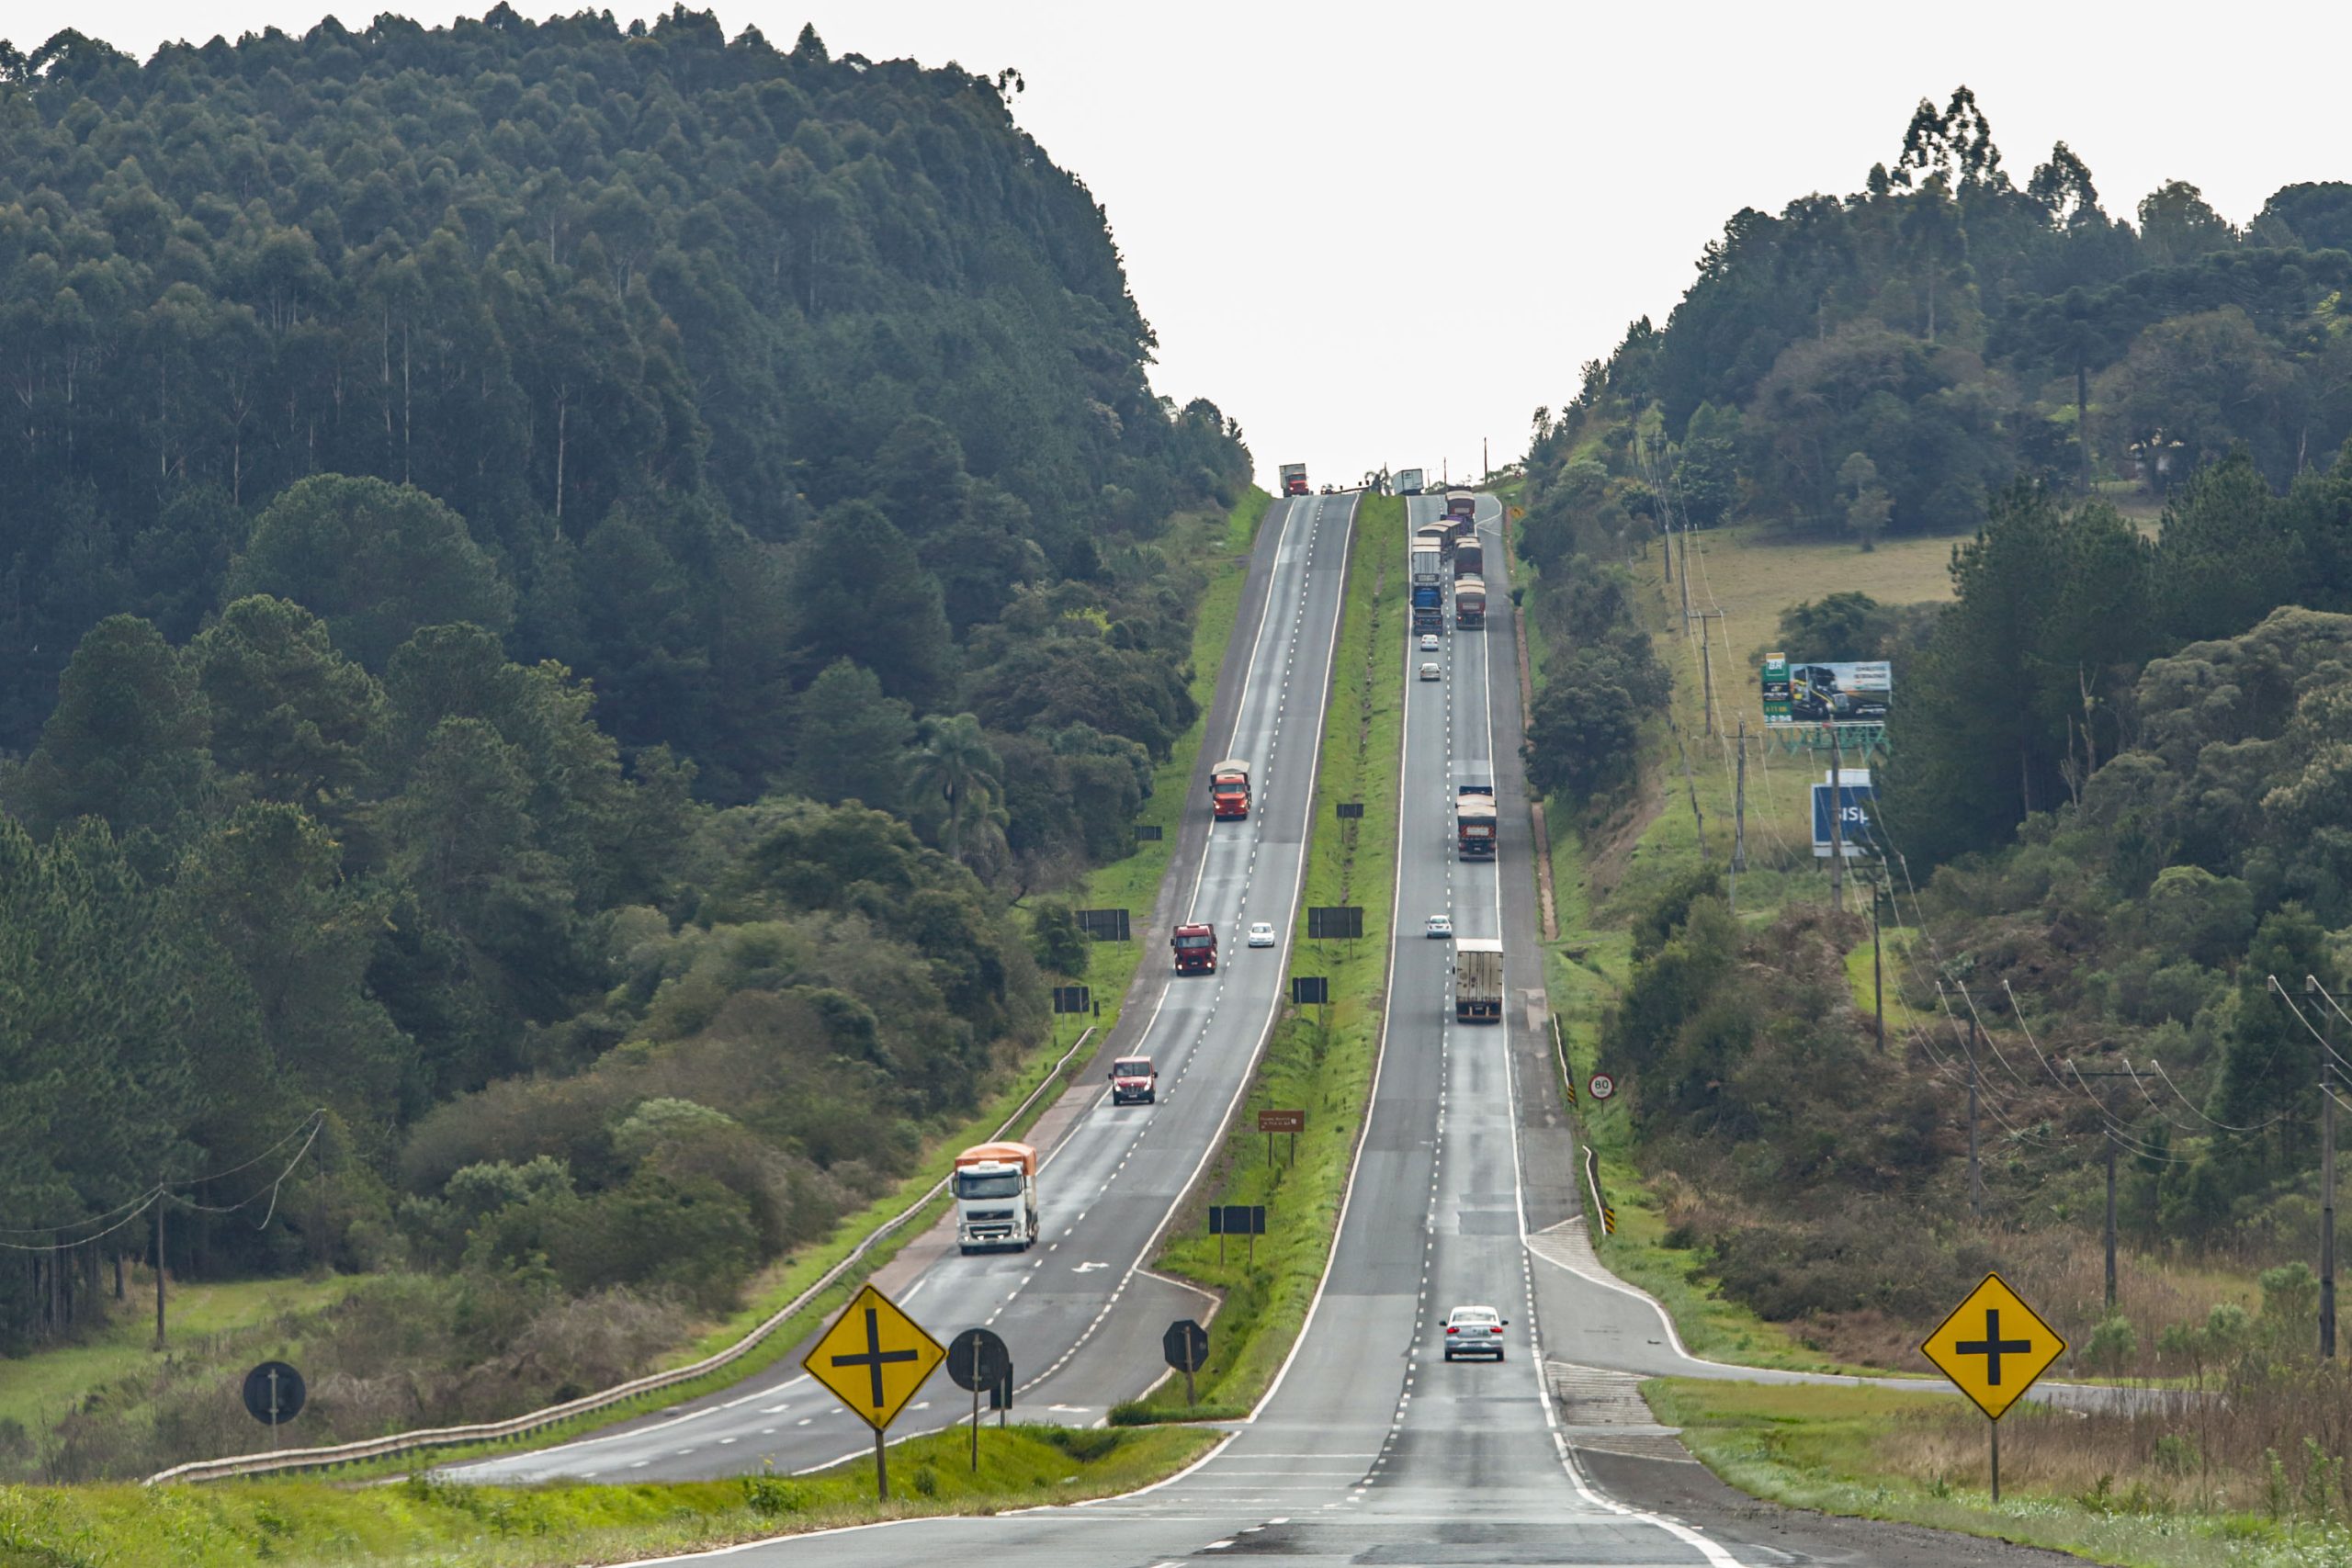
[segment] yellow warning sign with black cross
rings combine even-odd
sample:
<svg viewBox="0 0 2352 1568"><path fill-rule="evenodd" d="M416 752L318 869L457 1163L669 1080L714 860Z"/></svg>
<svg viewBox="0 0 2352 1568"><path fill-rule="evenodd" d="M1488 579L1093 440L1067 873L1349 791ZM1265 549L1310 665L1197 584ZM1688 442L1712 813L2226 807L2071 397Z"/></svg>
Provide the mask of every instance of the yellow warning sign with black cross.
<svg viewBox="0 0 2352 1568"><path fill-rule="evenodd" d="M1921 1351L1956 1386L1995 1421L2067 1349L2066 1342L1994 1272L1986 1277L1923 1343Z"/></svg>
<svg viewBox="0 0 2352 1568"><path fill-rule="evenodd" d="M945 1350L896 1304L869 1284L862 1289L804 1359L803 1368L878 1432L886 1428L945 1357Z"/></svg>

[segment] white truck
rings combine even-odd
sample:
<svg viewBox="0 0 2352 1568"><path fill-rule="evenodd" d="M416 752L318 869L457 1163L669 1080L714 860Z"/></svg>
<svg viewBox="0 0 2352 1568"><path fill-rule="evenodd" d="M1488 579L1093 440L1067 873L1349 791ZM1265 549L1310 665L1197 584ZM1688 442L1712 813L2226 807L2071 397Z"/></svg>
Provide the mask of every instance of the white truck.
<svg viewBox="0 0 2352 1568"><path fill-rule="evenodd" d="M1500 1021L1503 1009L1503 944L1498 939L1456 938L1454 944L1454 987L1457 1021Z"/></svg>
<svg viewBox="0 0 2352 1568"><path fill-rule="evenodd" d="M956 1205L957 1238L962 1254L1005 1248L1023 1252L1038 1239L1040 1227L1036 1179L1039 1156L1032 1145L1010 1141L985 1144L967 1148L956 1156L950 1184Z"/></svg>

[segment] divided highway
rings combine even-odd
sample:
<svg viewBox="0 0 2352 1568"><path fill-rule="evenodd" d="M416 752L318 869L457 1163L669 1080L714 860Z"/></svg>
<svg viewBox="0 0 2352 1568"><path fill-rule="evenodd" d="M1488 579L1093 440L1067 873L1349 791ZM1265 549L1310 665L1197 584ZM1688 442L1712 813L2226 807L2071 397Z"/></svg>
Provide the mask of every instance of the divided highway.
<svg viewBox="0 0 2352 1568"><path fill-rule="evenodd" d="M1754 1568L1804 1561L1923 1568L2065 1562L1996 1542L1769 1509L1724 1489L1648 1422L1623 1369L1772 1378L1684 1356L1657 1309L1593 1264L1577 1234L1575 1139L1551 1084L1547 1043L1532 1007L1541 979L1526 793L1516 747L1521 697L1497 505L1481 496L1477 514L1497 613L1490 632L1449 630L1433 656L1400 634L1398 678L1407 682L1396 917L1384 1052L1330 1267L1301 1340L1260 1409L1204 1461L1173 1479L1122 1498L978 1518L918 1519L793 1537L714 1554L768 1568L919 1568L947 1560L990 1560L1051 1568L1161 1568L1239 1555L1310 1564L1504 1562ZM1508 1004L1499 1024L1454 1021L1450 942L1423 937L1426 916L1444 911L1461 936L1503 939ZM1500 855L1494 863L1455 859L1450 785L1454 772L1490 775L1498 788ZM1510 1319L1502 1363L1444 1361L1444 1319L1453 1305L1490 1304ZM1613 1427L1568 1426L1553 1386L1611 1385ZM1422 682L1415 667L1435 657L1443 679ZM1412 504L1411 524L1436 515L1434 500Z"/></svg>
<svg viewBox="0 0 2352 1568"><path fill-rule="evenodd" d="M1518 677L1506 614L1488 631L1447 632L1440 654L1423 654L1400 634L1397 677L1407 682L1396 920L1385 1047L1333 1260L1305 1335L1261 1409L1207 1460L1182 1476L1124 1499L989 1518L925 1520L782 1540L733 1554L761 1564L914 1564L979 1555L1025 1564L1152 1564L1246 1552L1305 1563L1476 1562L1680 1564L1787 1562L1782 1551L1740 1559L1707 1532L1606 1497L1586 1478L1569 1447L1544 1381L1530 1214L1544 1219L1560 1201L1553 1177L1528 1170L1521 1123L1556 1096L1520 1079L1519 1047L1530 1034L1525 993L1535 986L1529 837L1515 749L1494 739L1518 735ZM1509 1002L1501 1024L1454 1022L1450 942L1422 936L1425 917L1443 910L1462 935L1505 938ZM1455 860L1449 769L1489 772L1503 793L1501 854L1496 863ZM1458 1303L1491 1303L1510 1320L1502 1364L1442 1360L1444 1314ZM1481 497L1477 515L1498 605L1508 604L1497 504ZM1414 667L1434 656L1445 676L1422 682ZM1434 502L1413 503L1413 522L1433 515Z"/></svg>
<svg viewBox="0 0 2352 1568"><path fill-rule="evenodd" d="M1355 498L1340 494L1276 500L1261 528L1234 646L1206 729L1201 761L1233 754L1253 763L1255 801L1249 819L1210 823L1204 782L1191 781L1174 861L1183 870L1151 917L1133 912L1143 964L1121 1022L1090 1070L1038 1123L1042 1242L1026 1252L958 1255L950 1221L911 1244L875 1280L943 1340L966 1326L989 1325L1004 1339L1015 1365L1017 1409L1028 1418L1092 1424L1160 1376L1159 1334L1172 1318L1203 1314L1202 1293L1144 1269L1176 1203L1213 1151L1248 1081L1285 985ZM563 1446L450 1467L452 1478L479 1482L678 1480L817 1468L870 1449L869 1430L799 1370L797 1353L731 1389ZM1174 919L1211 921L1218 931L1220 967L1215 976L1171 976L1166 929ZM1158 1104L1112 1107L1102 1074L1112 1055L1150 1055L1160 1069ZM952 1424L958 1405L942 1377L891 1430L894 1439ZM1247 925L1261 919L1283 934L1277 947L1251 951L1243 944Z"/></svg>

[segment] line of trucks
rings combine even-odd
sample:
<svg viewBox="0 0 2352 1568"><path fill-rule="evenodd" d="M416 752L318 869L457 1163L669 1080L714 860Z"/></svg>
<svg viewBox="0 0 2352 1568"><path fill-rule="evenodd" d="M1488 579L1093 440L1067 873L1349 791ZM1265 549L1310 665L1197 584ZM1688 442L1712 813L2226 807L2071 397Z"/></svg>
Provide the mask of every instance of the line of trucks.
<svg viewBox="0 0 2352 1568"><path fill-rule="evenodd" d="M1447 491L1445 517L1416 526L1410 543L1412 630L1417 634L1444 630L1443 595L1450 564L1456 629L1476 629L1485 626L1487 604L1487 587L1483 578L1484 548L1475 531L1476 493L1462 489Z"/></svg>
<svg viewBox="0 0 2352 1568"><path fill-rule="evenodd" d="M1484 626L1487 606L1483 547L1475 531L1476 494L1467 489L1447 490L1444 520L1416 529L1414 581L1417 596L1424 578L1419 558L1423 549L1434 547L1436 558L1429 562L1428 581L1432 589L1442 586L1441 562L1451 561L1456 629ZM1503 1006L1503 946L1498 939L1462 937L1453 942L1454 1003L1457 1022L1500 1021ZM1457 859L1494 861L1498 849L1496 789L1491 776L1469 775L1453 781L1450 790ZM1422 628L1417 609L1416 629L1439 629L1436 624ZM1442 623L1442 609L1431 619Z"/></svg>
<svg viewBox="0 0 2352 1568"><path fill-rule="evenodd" d="M950 1179L960 1252L967 1255L986 1250L1026 1250L1039 1239L1038 1153L1025 1143L1001 1141L974 1145L957 1155ZM1441 561L1450 553L1457 565L1454 587L1458 621L1466 584L1476 594L1476 615L1483 615L1484 582L1459 570L1465 548L1474 568L1481 549L1468 523L1476 501L1469 491L1448 492L1449 523L1425 525L1421 533L1437 530L1426 547L1417 537L1412 553L1415 629L1438 629L1442 615ZM1499 1021L1503 1004L1502 943L1493 939L1462 938L1453 942L1455 1010L1458 1021ZM1457 858L1492 860L1496 855L1496 794L1491 777L1466 776L1455 782L1453 795ZM1251 806L1251 768L1245 759L1225 758L1211 764L1209 784L1213 818L1246 820ZM1215 974L1219 961L1216 927L1204 921L1176 924L1170 938L1174 969L1179 974ZM1111 1074L1113 1104L1156 1102L1157 1071L1149 1057L1114 1060ZM1305 465L1283 465L1285 493L1306 494ZM1425 591L1431 626L1423 626Z"/></svg>

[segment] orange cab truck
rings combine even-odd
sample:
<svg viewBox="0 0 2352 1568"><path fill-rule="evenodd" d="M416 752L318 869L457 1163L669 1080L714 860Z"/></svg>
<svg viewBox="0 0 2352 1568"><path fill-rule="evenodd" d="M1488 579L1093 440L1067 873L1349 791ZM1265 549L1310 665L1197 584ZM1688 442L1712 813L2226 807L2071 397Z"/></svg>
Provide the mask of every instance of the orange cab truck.
<svg viewBox="0 0 2352 1568"><path fill-rule="evenodd" d="M1309 493L1306 465L1302 463L1281 464L1279 473L1283 493L1286 496L1302 496Z"/></svg>
<svg viewBox="0 0 2352 1568"><path fill-rule="evenodd" d="M1250 808L1250 765L1246 760L1228 758L1214 762L1211 767L1210 789L1214 817L1222 819L1247 818Z"/></svg>
<svg viewBox="0 0 2352 1568"><path fill-rule="evenodd" d="M960 1250L965 1254L988 1249L1026 1250L1040 1235L1036 1181L1039 1157L1034 1146L1018 1142L995 1142L968 1147L956 1157L952 1184Z"/></svg>
<svg viewBox="0 0 2352 1568"><path fill-rule="evenodd" d="M1174 969L1179 974L1215 974L1217 964L1217 945L1214 926L1204 923L1187 923L1175 926L1170 938Z"/></svg>

